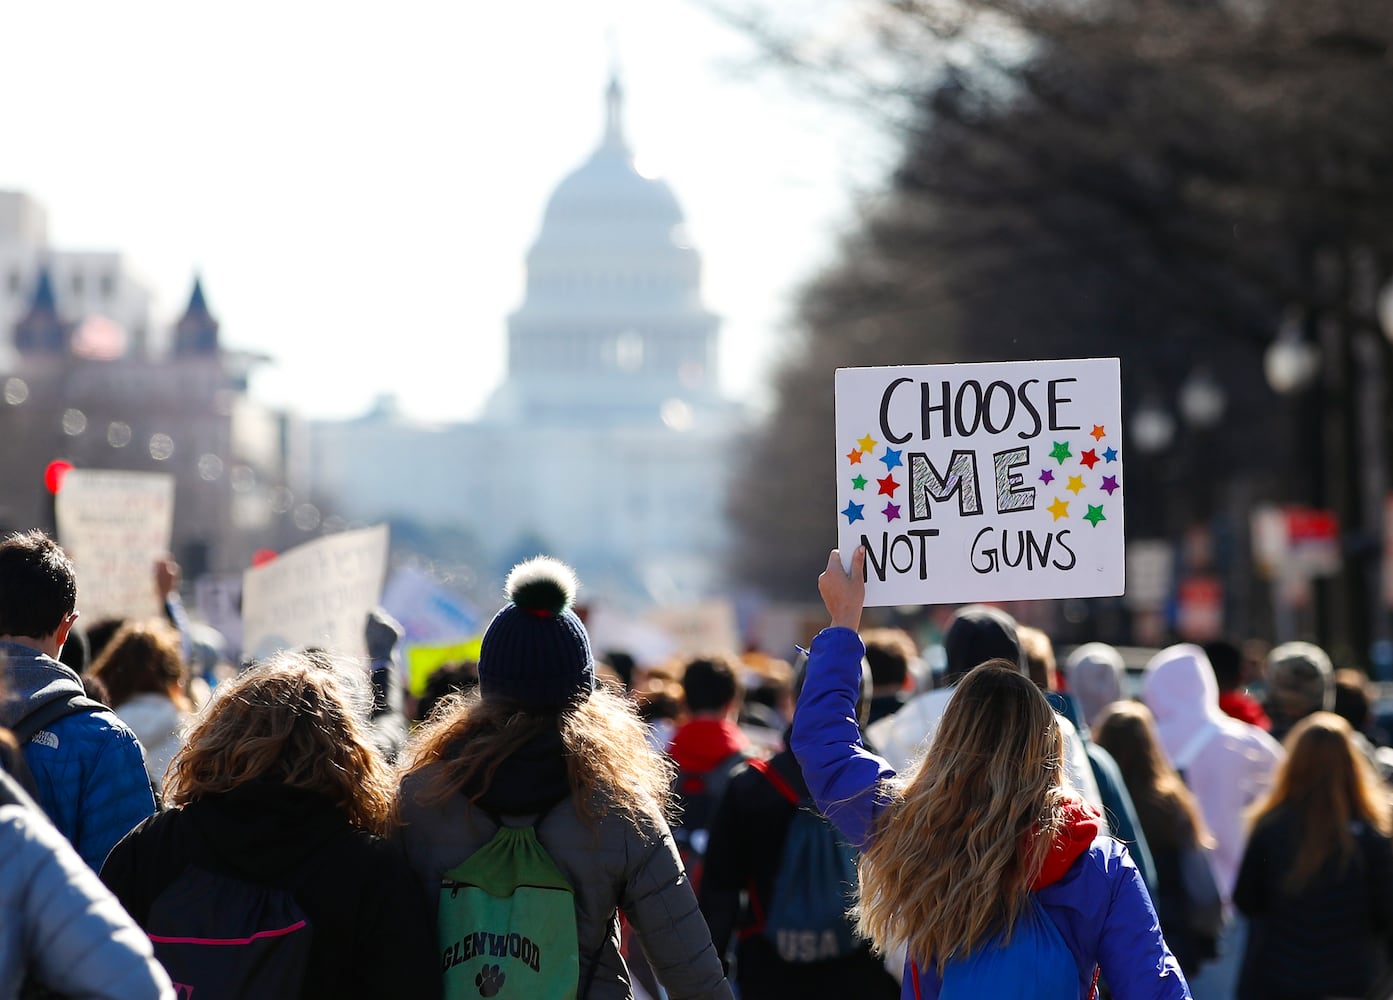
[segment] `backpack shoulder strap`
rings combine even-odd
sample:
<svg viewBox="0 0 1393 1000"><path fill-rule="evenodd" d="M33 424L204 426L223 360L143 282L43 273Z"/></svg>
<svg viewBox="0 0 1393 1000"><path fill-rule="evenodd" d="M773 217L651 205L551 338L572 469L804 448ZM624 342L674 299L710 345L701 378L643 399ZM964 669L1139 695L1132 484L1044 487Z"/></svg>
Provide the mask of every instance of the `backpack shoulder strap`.
<svg viewBox="0 0 1393 1000"><path fill-rule="evenodd" d="M11 730L21 747L25 745L40 731L67 716L85 712L110 711L107 705L80 694L71 694L66 697L56 698L44 703L17 721Z"/></svg>
<svg viewBox="0 0 1393 1000"><path fill-rule="evenodd" d="M749 766L764 776L769 782L786 800L795 805L799 804L800 798L789 784L773 767L769 762L761 758L753 757L745 761Z"/></svg>

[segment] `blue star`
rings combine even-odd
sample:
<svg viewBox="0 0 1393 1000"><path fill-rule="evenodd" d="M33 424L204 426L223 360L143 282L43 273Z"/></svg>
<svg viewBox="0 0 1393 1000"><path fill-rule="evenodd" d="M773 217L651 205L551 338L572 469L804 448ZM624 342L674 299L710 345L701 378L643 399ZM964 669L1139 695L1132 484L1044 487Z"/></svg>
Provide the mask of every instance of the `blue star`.
<svg viewBox="0 0 1393 1000"><path fill-rule="evenodd" d="M1103 452L1103 456L1106 461L1110 463L1116 461L1118 454L1116 448L1110 447Z"/></svg>
<svg viewBox="0 0 1393 1000"><path fill-rule="evenodd" d="M848 517L848 524L854 523L855 521L864 519L863 513L864 504L859 504L849 501L846 509L840 513Z"/></svg>
<svg viewBox="0 0 1393 1000"><path fill-rule="evenodd" d="M901 457L902 451L891 449L887 447L885 453L882 457L881 461L885 464L887 470L902 465Z"/></svg>

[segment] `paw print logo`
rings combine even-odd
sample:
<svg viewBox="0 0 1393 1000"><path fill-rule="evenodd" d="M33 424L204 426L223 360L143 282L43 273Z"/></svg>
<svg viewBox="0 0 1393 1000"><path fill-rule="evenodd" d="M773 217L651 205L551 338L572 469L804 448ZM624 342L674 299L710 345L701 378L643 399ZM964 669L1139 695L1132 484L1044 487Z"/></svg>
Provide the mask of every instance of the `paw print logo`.
<svg viewBox="0 0 1393 1000"><path fill-rule="evenodd" d="M494 965L485 965L475 977L475 984L482 997L493 997L500 991L507 977L501 970L500 965Z"/></svg>

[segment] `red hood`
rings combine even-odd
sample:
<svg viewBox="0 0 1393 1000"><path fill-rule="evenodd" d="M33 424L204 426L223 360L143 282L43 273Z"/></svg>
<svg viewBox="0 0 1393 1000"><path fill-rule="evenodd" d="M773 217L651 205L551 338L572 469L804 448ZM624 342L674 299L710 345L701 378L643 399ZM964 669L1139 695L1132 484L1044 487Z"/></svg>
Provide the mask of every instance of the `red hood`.
<svg viewBox="0 0 1393 1000"><path fill-rule="evenodd" d="M748 740L736 724L726 719L713 719L704 718L693 720L683 725L675 733L668 751L674 761L682 770L700 774L710 771L727 758L748 746Z"/></svg>
<svg viewBox="0 0 1393 1000"><path fill-rule="evenodd" d="M1219 707L1225 714L1261 728L1265 731L1271 731L1271 721L1259 703L1250 696L1238 691L1220 692L1218 699Z"/></svg>
<svg viewBox="0 0 1393 1000"><path fill-rule="evenodd" d="M1062 825L1045 857L1042 869L1032 886L1032 890L1039 890L1061 879L1073 864L1089 847L1101 830L1100 816L1092 806L1084 802L1070 799L1065 804Z"/></svg>

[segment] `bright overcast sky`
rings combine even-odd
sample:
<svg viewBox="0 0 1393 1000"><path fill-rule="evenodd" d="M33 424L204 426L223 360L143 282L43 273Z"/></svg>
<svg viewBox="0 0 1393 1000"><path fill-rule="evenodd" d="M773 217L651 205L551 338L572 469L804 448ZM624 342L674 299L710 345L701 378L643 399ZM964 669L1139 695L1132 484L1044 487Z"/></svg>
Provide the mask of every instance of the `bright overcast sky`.
<svg viewBox="0 0 1393 1000"><path fill-rule="evenodd" d="M730 395L756 400L793 290L833 253L857 188L873 185L886 157L873 134L794 89L774 72L746 74L752 48L689 0L543 0L527 4L410 0L373 4L297 0L76 2L45 0L6 7L0 90L8 95L0 188L25 190L47 207L51 244L60 249L120 250L155 293L155 327L165 328L184 304L193 273L199 271L228 347L266 352L277 360L253 382L257 396L319 417L358 416L381 393L396 393L408 413L431 419L468 419L503 375L506 315L521 302L524 259L551 191L597 146L603 126L603 92L614 47L626 90L626 128L641 168L670 182L704 260L706 303L724 316L722 381Z"/></svg>

